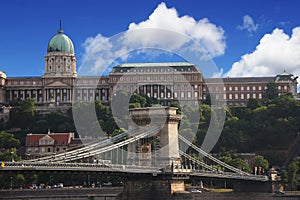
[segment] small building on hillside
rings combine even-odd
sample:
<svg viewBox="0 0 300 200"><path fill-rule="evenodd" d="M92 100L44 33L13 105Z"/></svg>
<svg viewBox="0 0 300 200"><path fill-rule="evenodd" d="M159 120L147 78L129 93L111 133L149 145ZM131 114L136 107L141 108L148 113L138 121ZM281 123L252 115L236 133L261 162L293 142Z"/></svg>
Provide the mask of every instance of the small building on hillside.
<svg viewBox="0 0 300 200"><path fill-rule="evenodd" d="M74 134L73 132L69 133L50 133L50 130L48 133L44 134L27 134L26 138L25 149L26 147L25 157L28 159L38 158L41 157L53 155L67 151L70 147L70 144L73 139L74 141Z"/></svg>

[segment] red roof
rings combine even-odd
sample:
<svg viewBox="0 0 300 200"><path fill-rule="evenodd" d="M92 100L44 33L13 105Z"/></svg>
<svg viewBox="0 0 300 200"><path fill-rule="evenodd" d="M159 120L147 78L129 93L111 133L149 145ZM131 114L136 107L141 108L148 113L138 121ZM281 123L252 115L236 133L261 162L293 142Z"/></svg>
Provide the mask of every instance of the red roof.
<svg viewBox="0 0 300 200"><path fill-rule="evenodd" d="M26 139L25 147L26 146L31 146L38 145L39 140L47 134L27 134Z"/></svg>
<svg viewBox="0 0 300 200"><path fill-rule="evenodd" d="M71 141L72 137L73 139L73 134L71 133L49 133L47 134L27 134L26 139L26 146L34 146L39 144L39 140L45 136L47 135L54 139L55 140L54 144L57 145L69 145Z"/></svg>

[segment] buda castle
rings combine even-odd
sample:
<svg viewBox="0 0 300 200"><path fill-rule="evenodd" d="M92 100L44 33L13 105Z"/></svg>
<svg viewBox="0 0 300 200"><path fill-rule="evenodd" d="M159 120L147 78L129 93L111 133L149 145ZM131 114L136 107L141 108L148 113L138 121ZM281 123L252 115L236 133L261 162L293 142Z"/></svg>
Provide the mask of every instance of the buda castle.
<svg viewBox="0 0 300 200"><path fill-rule="evenodd" d="M116 91L125 91L131 93L139 93L157 99L159 103L166 106L175 101L185 102L189 104L200 103L208 99L214 99L220 104L231 106L245 106L249 98L263 99L269 82L275 82L278 90L278 94L284 94L290 92L296 97L297 93L297 77L291 74L284 72L280 74L268 77L251 77L223 78L220 83L220 79L210 78L204 78L196 65L187 62L155 63L126 63L113 67L112 71L106 76L78 76L76 69L76 57L74 53L74 47L70 38L59 29L56 35L51 38L48 44L46 57L44 57L45 65L44 74L40 77L10 77L0 70L0 104L3 106L9 106L14 100L32 99L34 100L36 108L45 109L52 107L58 108L71 106L73 101L87 101L100 100L104 103L109 104Z"/></svg>

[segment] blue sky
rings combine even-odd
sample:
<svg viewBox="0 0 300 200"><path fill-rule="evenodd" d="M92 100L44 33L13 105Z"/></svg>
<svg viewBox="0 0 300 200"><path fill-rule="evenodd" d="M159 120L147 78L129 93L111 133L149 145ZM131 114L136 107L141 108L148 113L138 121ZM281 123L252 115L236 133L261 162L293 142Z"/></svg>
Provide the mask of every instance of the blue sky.
<svg viewBox="0 0 300 200"><path fill-rule="evenodd" d="M287 0L259 1L261 0L243 1L231 0L223 1L219 0L199 1L194 0L146 1L134 0L118 1L112 0L108 1L86 0L61 1L55 0L49 1L27 0L2 0L0 10L0 70L4 71L8 76L41 76L44 71L44 57L46 53L47 45L51 37L55 35L61 18L64 32L72 39L77 57L77 63L78 69L84 65L83 58L91 57L102 54L104 50L113 51L103 44L97 55L89 55L89 49L98 42L120 33L147 27L167 29L182 33L201 44L209 53L220 72L221 76L262 76L273 75L285 70L296 75L300 75L300 18L298 1ZM162 55L155 57L140 53L140 58L125 57L119 62L144 61L172 61L170 57ZM170 46L166 43L164 47L173 50ZM93 62L98 60L94 57ZM101 65L99 59L97 64Z"/></svg>

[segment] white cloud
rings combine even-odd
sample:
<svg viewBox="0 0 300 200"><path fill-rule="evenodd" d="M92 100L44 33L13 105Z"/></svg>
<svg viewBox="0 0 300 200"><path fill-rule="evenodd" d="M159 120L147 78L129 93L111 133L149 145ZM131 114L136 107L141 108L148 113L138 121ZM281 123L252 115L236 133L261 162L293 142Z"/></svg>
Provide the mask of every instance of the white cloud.
<svg viewBox="0 0 300 200"><path fill-rule="evenodd" d="M222 28L210 23L208 19L204 18L198 21L191 17L186 15L181 17L178 14L175 8L167 8L165 3L161 3L153 12L148 19L144 21L137 24L132 22L129 26L129 30L133 30L145 28L165 29L177 32L188 36L192 39L200 43L205 50L209 52L212 57L224 54L225 46L226 46L225 41L224 32ZM163 45L167 47L176 48L180 47L187 41L180 41L172 40L175 38L168 38L168 36L156 35L149 35L146 37L139 37L134 40L142 40L133 42L140 42L140 44L151 43L154 41L156 41Z"/></svg>
<svg viewBox="0 0 300 200"><path fill-rule="evenodd" d="M282 30L277 28L273 30L273 32L269 34L265 34L261 39L259 44L253 52L242 56L240 61L234 63L231 68L223 77L256 76L273 76L282 72L285 70L288 72L298 76L300 73L300 26L293 29L291 36L287 34Z"/></svg>
<svg viewBox="0 0 300 200"><path fill-rule="evenodd" d="M175 8L167 8L166 3L160 3L148 18L144 21L137 23L130 23L127 30L122 34L109 38L103 37L100 33L95 37L87 38L83 46L85 50L82 64L79 68L79 73L101 73L101 69L114 60L122 55L125 61L128 57L128 51L132 51L134 49L141 49L150 47L165 50L172 53L174 51L194 51L200 49L195 46L195 43L200 45L206 52L209 57L213 57L223 55L226 47L224 32L222 28L212 23L206 18L201 19L197 21L193 18L187 15L180 17ZM194 45L188 45L193 43Z"/></svg>
<svg viewBox="0 0 300 200"><path fill-rule="evenodd" d="M256 32L259 26L259 25L254 23L254 21L249 15L245 15L244 17L243 15L243 24L236 27L241 30L246 30L250 35L251 37L255 31Z"/></svg>

